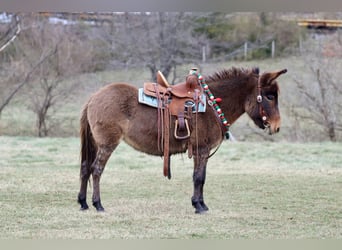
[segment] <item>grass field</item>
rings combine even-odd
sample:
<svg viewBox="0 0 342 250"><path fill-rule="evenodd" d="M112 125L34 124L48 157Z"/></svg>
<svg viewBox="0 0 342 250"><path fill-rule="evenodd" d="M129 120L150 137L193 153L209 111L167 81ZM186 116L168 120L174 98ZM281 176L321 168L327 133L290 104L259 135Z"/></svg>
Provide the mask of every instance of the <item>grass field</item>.
<svg viewBox="0 0 342 250"><path fill-rule="evenodd" d="M145 155L121 144L108 163L101 182L102 200L106 213L97 213L93 207L82 213L76 201L79 185L79 140L75 138L51 138L11 137L1 136L0 141L0 237L4 239L53 239L146 238L159 239L168 238L191 239L203 238L218 239L303 239L342 238L342 143L320 143L306 144L284 143L225 142L209 162L205 190L205 197L210 210L204 215L195 215L190 200L192 193L192 162L184 155L177 155L172 158L173 177L170 181L162 176L162 158ZM89 191L88 202L91 196Z"/></svg>

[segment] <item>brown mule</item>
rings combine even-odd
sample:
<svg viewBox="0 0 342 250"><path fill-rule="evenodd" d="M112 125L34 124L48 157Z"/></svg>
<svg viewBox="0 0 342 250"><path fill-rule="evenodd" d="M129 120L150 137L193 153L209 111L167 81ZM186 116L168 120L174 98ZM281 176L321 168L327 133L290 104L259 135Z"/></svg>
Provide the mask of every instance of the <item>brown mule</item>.
<svg viewBox="0 0 342 250"><path fill-rule="evenodd" d="M104 211L100 197L100 177L111 154L122 140L135 149L152 155L163 156L158 146L158 132L156 128L157 110L151 107L138 103L138 89L126 83L113 83L102 88L90 97L89 101L84 106L80 122L81 152L81 165L80 172L81 184L78 199L82 210L88 209L86 198L88 181L91 175L93 180L93 192L92 203L98 211ZM259 68L247 69L232 68L218 72L203 78L213 96L222 100L219 104L221 111L231 126L245 111L260 129L268 129L270 134L277 133L280 127L280 116L278 108L278 96L279 88L276 80L278 76L287 72L284 70L259 74ZM193 146L194 170L193 175L194 191L191 200L197 214L208 210L203 197L203 187L205 182L207 162L211 151L222 143L223 138L222 127L217 110L210 107L210 98L208 95L208 106L205 112L197 115L195 127L199 133L192 133L189 139ZM170 137L169 146L169 154L186 153L188 144L186 140L180 140ZM174 117L171 117L171 124L170 131L174 130Z"/></svg>

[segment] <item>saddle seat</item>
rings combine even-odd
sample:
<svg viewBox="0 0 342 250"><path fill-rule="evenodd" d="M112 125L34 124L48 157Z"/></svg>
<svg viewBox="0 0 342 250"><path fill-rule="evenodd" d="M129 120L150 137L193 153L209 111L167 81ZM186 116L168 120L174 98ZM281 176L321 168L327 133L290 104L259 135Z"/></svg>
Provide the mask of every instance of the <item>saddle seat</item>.
<svg viewBox="0 0 342 250"><path fill-rule="evenodd" d="M144 93L147 95L158 97L158 94L162 95L166 94L175 97L172 99L179 98L186 98L193 99L198 98L199 94L202 93L202 89L197 82L197 77L195 76L190 75L187 77L185 82L180 83L173 85L168 84L168 82L160 71L158 71L157 76L157 83L152 83L150 82L144 83Z"/></svg>
<svg viewBox="0 0 342 250"><path fill-rule="evenodd" d="M144 88L143 90L146 95L154 97L162 102L167 96L168 102L168 107L170 111L171 115L179 116L179 114L184 112L185 103L189 101L194 103L199 102L199 98L200 98L203 92L199 89L191 89L187 87L185 81L184 83L180 83L169 88L164 87L159 85L155 83L151 83L147 82L149 83L144 83ZM163 109L164 107L162 104L161 106Z"/></svg>

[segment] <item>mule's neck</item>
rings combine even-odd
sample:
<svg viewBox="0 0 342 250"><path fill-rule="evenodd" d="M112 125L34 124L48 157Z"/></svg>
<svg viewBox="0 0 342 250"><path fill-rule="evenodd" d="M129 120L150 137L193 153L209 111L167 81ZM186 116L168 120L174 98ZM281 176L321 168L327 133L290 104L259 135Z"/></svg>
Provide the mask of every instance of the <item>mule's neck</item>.
<svg viewBox="0 0 342 250"><path fill-rule="evenodd" d="M223 82L214 82L208 83L209 88L215 98L221 98L222 100L219 105L229 123L232 124L243 114L245 113L245 105L249 97L251 92L254 92L255 86L251 86L247 81L242 81L240 82L233 83Z"/></svg>

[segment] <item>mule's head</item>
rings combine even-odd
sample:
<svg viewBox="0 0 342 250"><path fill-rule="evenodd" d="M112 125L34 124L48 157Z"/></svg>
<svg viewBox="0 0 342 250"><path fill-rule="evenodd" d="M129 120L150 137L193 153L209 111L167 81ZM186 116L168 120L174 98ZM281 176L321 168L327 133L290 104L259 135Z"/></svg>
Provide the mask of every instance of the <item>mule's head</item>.
<svg viewBox="0 0 342 250"><path fill-rule="evenodd" d="M287 71L286 69L274 72L267 72L260 75L257 68L254 73L259 77L254 77L253 90L247 100L245 104L245 110L257 126L262 129L268 129L270 135L279 132L281 120L279 111L278 106L278 99L279 89L278 84L276 80L280 75L286 73Z"/></svg>

